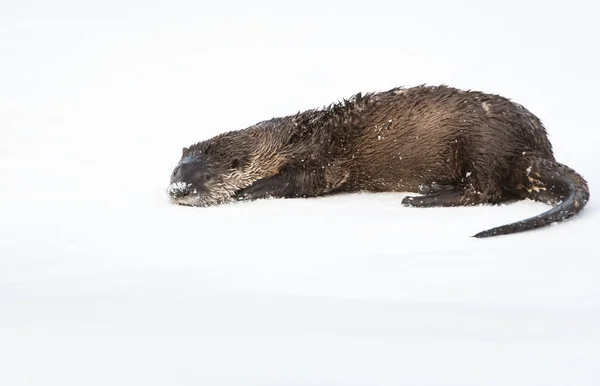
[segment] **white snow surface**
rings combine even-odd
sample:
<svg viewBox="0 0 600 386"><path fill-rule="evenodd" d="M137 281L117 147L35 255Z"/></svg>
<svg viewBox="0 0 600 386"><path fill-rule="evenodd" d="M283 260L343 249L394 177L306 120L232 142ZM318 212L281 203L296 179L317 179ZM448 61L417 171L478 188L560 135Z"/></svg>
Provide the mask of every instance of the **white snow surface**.
<svg viewBox="0 0 600 386"><path fill-rule="evenodd" d="M377 1L229 2L112 0L92 2L30 0L1 2L0 14L0 385L212 385L600 385L600 254L596 245L600 214L594 191L600 182L599 76L597 5L590 1L419 2ZM240 129L265 119L324 105L359 91L373 91L425 83L449 85L503 94L526 106L544 119L558 159L586 176L593 196L580 216L559 225L520 234L487 239L469 237L479 231L542 212L548 206L530 201L495 207L412 209L399 204L405 194L356 194L314 199L267 200L208 208L177 207L166 196L170 175L183 147L227 130Z"/></svg>

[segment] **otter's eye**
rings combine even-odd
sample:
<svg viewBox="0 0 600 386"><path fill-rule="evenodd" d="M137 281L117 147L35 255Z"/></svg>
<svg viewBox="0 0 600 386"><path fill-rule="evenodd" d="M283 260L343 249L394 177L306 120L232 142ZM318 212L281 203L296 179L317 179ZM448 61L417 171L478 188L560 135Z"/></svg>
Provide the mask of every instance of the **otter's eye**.
<svg viewBox="0 0 600 386"><path fill-rule="evenodd" d="M231 163L231 167L232 169L236 169L240 167L240 163L241 163L239 159L235 158L234 158Z"/></svg>
<svg viewBox="0 0 600 386"><path fill-rule="evenodd" d="M212 177L210 176L212 175L204 175L204 181L210 181Z"/></svg>

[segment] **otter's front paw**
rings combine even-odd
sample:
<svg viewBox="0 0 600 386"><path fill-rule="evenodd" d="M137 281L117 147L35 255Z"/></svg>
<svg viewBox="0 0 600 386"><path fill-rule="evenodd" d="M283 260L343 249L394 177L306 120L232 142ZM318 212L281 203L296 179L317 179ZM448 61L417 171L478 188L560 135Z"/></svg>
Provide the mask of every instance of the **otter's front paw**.
<svg viewBox="0 0 600 386"><path fill-rule="evenodd" d="M252 200L276 197L282 196L278 193L285 188L284 184L280 181L269 178L257 181L248 187L240 190L235 194L234 198L241 201L246 200Z"/></svg>

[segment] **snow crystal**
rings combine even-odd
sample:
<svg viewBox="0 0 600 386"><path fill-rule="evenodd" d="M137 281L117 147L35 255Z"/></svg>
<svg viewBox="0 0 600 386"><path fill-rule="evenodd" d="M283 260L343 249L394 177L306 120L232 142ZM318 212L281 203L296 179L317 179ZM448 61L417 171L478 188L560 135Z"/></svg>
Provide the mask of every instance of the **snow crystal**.
<svg viewBox="0 0 600 386"><path fill-rule="evenodd" d="M170 192L179 191L184 189L191 185L189 183L183 182L179 181L181 182L176 182L169 185L168 190Z"/></svg>

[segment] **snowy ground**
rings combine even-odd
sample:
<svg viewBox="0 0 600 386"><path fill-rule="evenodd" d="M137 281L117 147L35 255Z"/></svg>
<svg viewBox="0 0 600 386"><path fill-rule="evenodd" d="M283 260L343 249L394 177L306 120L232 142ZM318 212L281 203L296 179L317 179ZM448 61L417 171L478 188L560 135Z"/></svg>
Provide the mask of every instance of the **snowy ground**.
<svg viewBox="0 0 600 386"><path fill-rule="evenodd" d="M93 4L62 0L2 2L0 11L0 385L44 385L598 385L600 379L600 254L595 246L600 216L593 189L600 185L598 96L600 59L595 48L600 34L592 2L464 2L272 2L259 1L230 4L211 2L106 1ZM202 209L171 206L164 195L169 176L182 147L228 129L242 128L257 121L328 103L354 93L422 83L442 83L504 94L527 106L545 120L559 160L580 171L591 183L592 200L580 217L563 224L517 235L479 240L468 237L478 231L538 213L547 208L532 201L497 207L416 210L400 206L403 194L350 195L308 200L271 200Z"/></svg>

